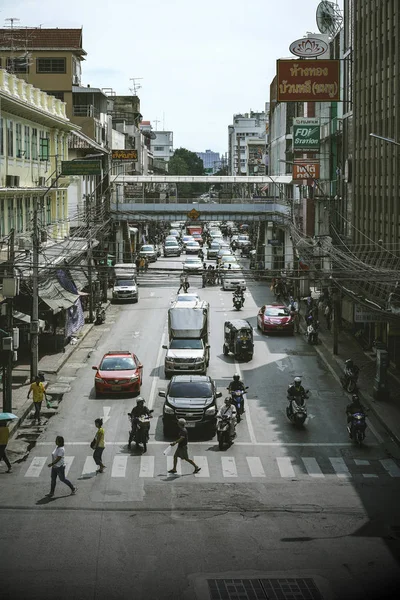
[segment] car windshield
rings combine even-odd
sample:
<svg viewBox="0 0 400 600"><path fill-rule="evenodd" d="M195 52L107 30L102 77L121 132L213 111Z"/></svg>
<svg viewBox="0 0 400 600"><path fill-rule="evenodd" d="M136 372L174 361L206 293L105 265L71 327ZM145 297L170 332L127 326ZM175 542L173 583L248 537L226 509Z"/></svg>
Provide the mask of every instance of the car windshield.
<svg viewBox="0 0 400 600"><path fill-rule="evenodd" d="M130 286L130 287L134 286L134 282L132 280L126 279L119 279L116 281L116 285L119 286Z"/></svg>
<svg viewBox="0 0 400 600"><path fill-rule="evenodd" d="M154 247L150 245L144 245L146 246L142 246L141 251L154 251Z"/></svg>
<svg viewBox="0 0 400 600"><path fill-rule="evenodd" d="M238 239L242 241L246 241L249 240L249 236L247 235L240 235L239 234Z"/></svg>
<svg viewBox="0 0 400 600"><path fill-rule="evenodd" d="M202 264L200 259L197 257L187 257L185 262L195 263L199 263Z"/></svg>
<svg viewBox="0 0 400 600"><path fill-rule="evenodd" d="M170 349L202 349L202 344L201 340L197 339L186 339L182 340L176 339L178 340L172 340L170 345Z"/></svg>
<svg viewBox="0 0 400 600"><path fill-rule="evenodd" d="M197 302L199 299L199 297L195 295L193 295L185 294L185 296L181 295L178 296L178 302Z"/></svg>
<svg viewBox="0 0 400 600"><path fill-rule="evenodd" d="M267 308L265 311L265 315L268 316L281 317L285 316L289 316L289 310L284 307L282 307L277 308Z"/></svg>
<svg viewBox="0 0 400 600"><path fill-rule="evenodd" d="M218 249L220 248L220 244L217 242L212 242L211 245L211 249Z"/></svg>
<svg viewBox="0 0 400 600"><path fill-rule="evenodd" d="M136 368L135 362L134 362L133 358L129 357L114 357L110 356L103 359L103 360L98 370L105 371L113 371L132 370Z"/></svg>
<svg viewBox="0 0 400 600"><path fill-rule="evenodd" d="M208 382L195 382L175 382L171 383L169 391L169 396L177 398L209 398L213 396L212 389L212 385Z"/></svg>
<svg viewBox="0 0 400 600"><path fill-rule="evenodd" d="M189 245L194 246L198 246L198 242L194 241L190 241L186 243L188 244L186 245L191 246Z"/></svg>
<svg viewBox="0 0 400 600"><path fill-rule="evenodd" d="M178 245L176 241L170 240L169 240L165 242L165 246L176 246Z"/></svg>

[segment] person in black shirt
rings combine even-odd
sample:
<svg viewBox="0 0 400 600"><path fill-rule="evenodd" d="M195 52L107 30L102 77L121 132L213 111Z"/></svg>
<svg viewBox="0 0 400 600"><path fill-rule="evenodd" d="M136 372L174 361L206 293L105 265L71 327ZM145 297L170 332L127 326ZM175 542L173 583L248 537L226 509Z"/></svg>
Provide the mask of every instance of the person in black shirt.
<svg viewBox="0 0 400 600"><path fill-rule="evenodd" d="M151 418L151 414L148 408L144 404L145 402L143 398L139 396L136 401L136 406L132 409L131 413L128 413L131 418L131 422L132 426L129 436L128 445L128 449L130 449L132 440L133 440L137 427L137 420L143 415L147 415Z"/></svg>
<svg viewBox="0 0 400 600"><path fill-rule="evenodd" d="M191 464L194 468L194 474L198 473L200 469L188 456L188 451L187 447L188 443L188 433L186 427L186 420L182 418L178 419L179 429L179 437L176 441L171 443L171 446L178 444L178 446L175 452L173 462L173 468L167 472L173 474L177 473L176 469L177 463L177 459L179 458Z"/></svg>

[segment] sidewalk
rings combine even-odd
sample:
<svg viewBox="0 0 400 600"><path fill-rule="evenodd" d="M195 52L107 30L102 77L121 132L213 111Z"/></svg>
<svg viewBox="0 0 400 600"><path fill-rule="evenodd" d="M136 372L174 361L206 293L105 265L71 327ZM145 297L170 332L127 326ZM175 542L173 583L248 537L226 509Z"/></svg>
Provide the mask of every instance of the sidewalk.
<svg viewBox="0 0 400 600"><path fill-rule="evenodd" d="M317 353L327 366L336 379L340 382L340 377L344 371L344 361L350 357L360 369L358 384L358 394L364 405L370 410L396 443L400 445L400 376L389 369L390 400L386 401L378 401L373 398L373 388L376 371L376 357L370 352L364 352L358 343L351 335L344 331L339 332L338 356L333 354L333 335L321 322L319 333L320 344L313 346ZM300 330L305 331L304 313L300 317ZM352 398L349 393L349 404Z"/></svg>

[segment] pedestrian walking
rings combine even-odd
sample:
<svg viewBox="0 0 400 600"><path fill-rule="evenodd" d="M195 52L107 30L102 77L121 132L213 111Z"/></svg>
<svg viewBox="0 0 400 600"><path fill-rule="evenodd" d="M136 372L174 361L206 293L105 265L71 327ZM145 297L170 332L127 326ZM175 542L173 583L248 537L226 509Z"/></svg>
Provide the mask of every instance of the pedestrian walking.
<svg viewBox="0 0 400 600"><path fill-rule="evenodd" d="M140 260L140 272L144 272L145 266L145 261L144 257L141 257Z"/></svg>
<svg viewBox="0 0 400 600"><path fill-rule="evenodd" d="M12 473L12 467L10 462L6 453L6 448L8 443L9 437L9 429L7 421L0 421L0 463L3 459L7 467L7 473Z"/></svg>
<svg viewBox="0 0 400 600"><path fill-rule="evenodd" d="M203 269L202 274L202 288L204 288L206 287L207 277L207 270L205 269Z"/></svg>
<svg viewBox="0 0 400 600"><path fill-rule="evenodd" d="M178 419L179 431L179 437L176 441L171 443L171 446L178 445L174 455L173 462L173 468L167 472L174 474L177 472L176 467L178 458L184 460L190 464L194 467L194 474L198 473L202 469L193 462L188 456L188 432L186 426L186 420L182 418Z"/></svg>
<svg viewBox="0 0 400 600"><path fill-rule="evenodd" d="M95 420L95 425L98 430L91 444L92 449L94 450L93 454L93 458L95 462L98 467L97 473L103 473L104 469L106 468L102 461L102 456L105 446L105 434L103 426L103 419L99 418Z"/></svg>
<svg viewBox="0 0 400 600"><path fill-rule="evenodd" d="M331 328L331 309L329 305L330 304L327 304L324 311L324 315L326 322L327 329L330 330Z"/></svg>
<svg viewBox="0 0 400 600"><path fill-rule="evenodd" d="M41 424L41 410L42 404L44 397L47 399L46 391L44 385L39 376L36 376L34 382L30 386L27 397L29 399L31 391L33 395L34 413L33 423L37 420L39 425Z"/></svg>
<svg viewBox="0 0 400 600"><path fill-rule="evenodd" d="M51 486L50 493L47 494L47 497L53 497L54 495L56 485L57 477L71 489L71 495L75 494L78 488L72 484L65 476L65 457L64 438L61 436L57 436L55 442L56 446L52 454L52 462L48 464L49 469L51 466Z"/></svg>
<svg viewBox="0 0 400 600"><path fill-rule="evenodd" d="M144 271L147 272L149 265L149 261L148 257L145 257L144 262Z"/></svg>

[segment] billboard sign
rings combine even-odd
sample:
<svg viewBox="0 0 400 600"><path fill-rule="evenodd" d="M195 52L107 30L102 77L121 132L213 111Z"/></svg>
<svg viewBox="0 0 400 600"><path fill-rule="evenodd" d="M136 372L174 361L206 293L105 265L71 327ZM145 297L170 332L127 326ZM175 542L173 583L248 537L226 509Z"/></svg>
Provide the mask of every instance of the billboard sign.
<svg viewBox="0 0 400 600"><path fill-rule="evenodd" d="M61 161L61 171L62 175L84 175L88 176L95 175L101 175L101 160L74 160L72 161Z"/></svg>
<svg viewBox="0 0 400 600"><path fill-rule="evenodd" d="M112 150L112 160L116 160L137 161L138 159L138 153L136 149L119 149L115 150Z"/></svg>
<svg viewBox="0 0 400 600"><path fill-rule="evenodd" d="M311 151L319 151L320 147L320 122L318 118L293 118L293 148L295 152L298 151L304 152Z"/></svg>
<svg viewBox="0 0 400 600"><path fill-rule="evenodd" d="M291 102L295 101L304 102L327 102L340 101L340 60L313 59L305 60L277 60L277 100L280 102Z"/></svg>
<svg viewBox="0 0 400 600"><path fill-rule="evenodd" d="M354 306L354 322L359 323L385 322L387 322L387 318L385 315L381 315L377 312L370 311L364 307L356 304Z"/></svg>
<svg viewBox="0 0 400 600"><path fill-rule="evenodd" d="M320 166L319 162L313 161L301 160L303 161L298 161L293 164L293 180L319 179L320 175Z"/></svg>
<svg viewBox="0 0 400 600"><path fill-rule="evenodd" d="M291 53L302 58L308 58L315 57L319 56L328 52L329 48L328 44L321 39L314 37L308 37L300 39L293 41L289 48Z"/></svg>

